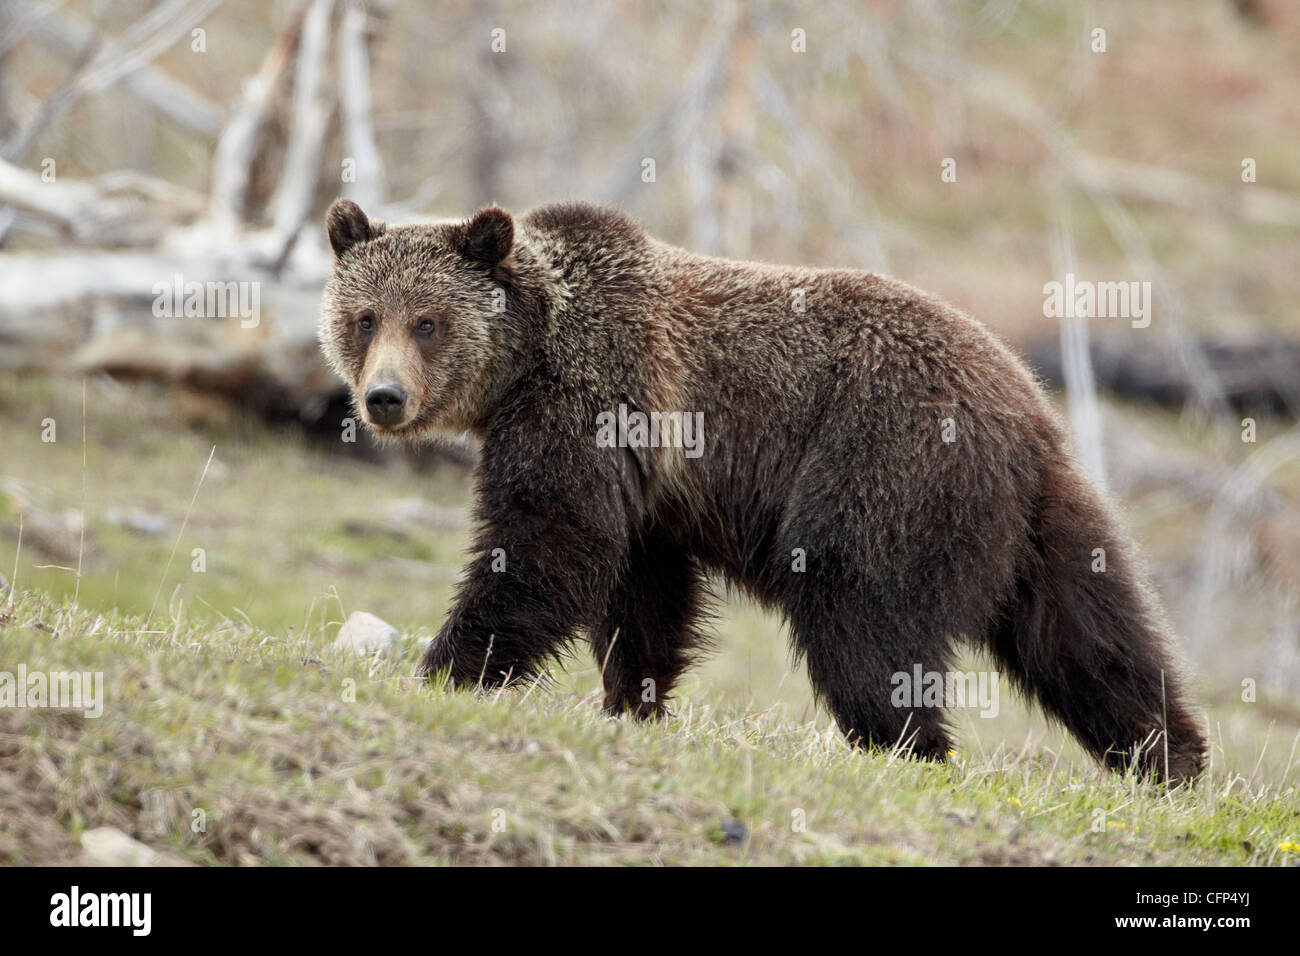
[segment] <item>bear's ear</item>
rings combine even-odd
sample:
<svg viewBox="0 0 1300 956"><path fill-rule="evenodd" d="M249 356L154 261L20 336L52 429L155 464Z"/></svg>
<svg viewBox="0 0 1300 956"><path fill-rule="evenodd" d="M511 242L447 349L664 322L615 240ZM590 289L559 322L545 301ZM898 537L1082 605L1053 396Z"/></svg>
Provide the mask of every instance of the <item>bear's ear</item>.
<svg viewBox="0 0 1300 956"><path fill-rule="evenodd" d="M462 251L467 258L490 267L501 265L509 256L513 246L514 238L513 220L509 213L494 204L481 210L467 223Z"/></svg>
<svg viewBox="0 0 1300 956"><path fill-rule="evenodd" d="M330 242L336 256L340 257L355 244L373 239L385 232L385 224L380 221L370 221L360 207L350 200L341 198L332 203L327 214L327 229Z"/></svg>

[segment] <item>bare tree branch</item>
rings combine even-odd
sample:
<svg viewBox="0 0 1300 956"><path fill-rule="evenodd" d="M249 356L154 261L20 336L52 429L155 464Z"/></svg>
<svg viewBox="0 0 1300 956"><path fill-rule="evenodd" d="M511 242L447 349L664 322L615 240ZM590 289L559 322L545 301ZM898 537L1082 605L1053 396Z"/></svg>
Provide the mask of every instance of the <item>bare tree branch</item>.
<svg viewBox="0 0 1300 956"><path fill-rule="evenodd" d="M304 19L295 72L293 101L288 143L283 163L283 171L271 203L274 232L281 242L280 263L286 259L310 213L321 171L320 158L330 113L322 91L322 76L329 39L333 0L313 0Z"/></svg>
<svg viewBox="0 0 1300 956"><path fill-rule="evenodd" d="M203 208L203 197L188 190L135 172L120 172L92 181L44 181L39 174L0 160L0 204L37 216L56 225L65 238L75 243L116 247L153 245L168 227L195 218Z"/></svg>
<svg viewBox="0 0 1300 956"><path fill-rule="evenodd" d="M176 124L205 137L215 137L222 128L222 109L207 97L155 67L146 65L120 78L120 85L126 93ZM9 0L11 6L22 15L21 28L17 28L0 40L0 53L28 29L47 48L61 55L74 57L89 44L93 33L92 27L72 17L51 15L49 11L25 0Z"/></svg>
<svg viewBox="0 0 1300 956"><path fill-rule="evenodd" d="M343 14L340 29L338 59L338 85L345 146L355 165L355 180L346 185L346 193L365 209L376 209L384 202L386 191L382 158L376 142L371 97L367 26L368 18L365 7L358 2L348 4Z"/></svg>
<svg viewBox="0 0 1300 956"><path fill-rule="evenodd" d="M289 80L310 0L302 0L287 25L275 39L265 56L257 74L244 80L242 96L218 142L213 159L210 216L221 228L232 230L245 218L252 168L261 146L261 142L279 97Z"/></svg>
<svg viewBox="0 0 1300 956"><path fill-rule="evenodd" d="M223 0L168 0L132 25L114 42L101 46L96 31L91 31L92 40L74 66L71 77L57 93L45 103L35 119L20 133L6 143L3 152L5 157L12 160L22 159L40 134L57 120L77 101L87 95L100 93L146 66L179 36L187 32L220 4Z"/></svg>

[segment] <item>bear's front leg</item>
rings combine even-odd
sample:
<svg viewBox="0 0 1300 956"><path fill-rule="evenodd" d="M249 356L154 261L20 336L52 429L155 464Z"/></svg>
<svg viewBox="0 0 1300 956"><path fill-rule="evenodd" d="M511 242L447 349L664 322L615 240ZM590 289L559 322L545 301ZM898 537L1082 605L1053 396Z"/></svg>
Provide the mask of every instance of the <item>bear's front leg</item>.
<svg viewBox="0 0 1300 956"><path fill-rule="evenodd" d="M641 720L664 714L664 702L680 676L709 642L699 627L707 594L702 572L685 549L659 527L649 527L632 541L626 567L614 589L605 616L591 630L592 646L605 690L604 709L612 715L627 713Z"/></svg>
<svg viewBox="0 0 1300 956"><path fill-rule="evenodd" d="M426 679L445 670L456 687L499 685L532 677L548 657L559 657L583 628L603 614L620 571L626 562L629 539L625 508L617 486L595 454L564 457L539 453L524 459L529 465L521 468L518 453L511 455L513 468L502 467L500 446L486 445L479 480L478 525L472 556L447 619L422 659L416 675Z"/></svg>

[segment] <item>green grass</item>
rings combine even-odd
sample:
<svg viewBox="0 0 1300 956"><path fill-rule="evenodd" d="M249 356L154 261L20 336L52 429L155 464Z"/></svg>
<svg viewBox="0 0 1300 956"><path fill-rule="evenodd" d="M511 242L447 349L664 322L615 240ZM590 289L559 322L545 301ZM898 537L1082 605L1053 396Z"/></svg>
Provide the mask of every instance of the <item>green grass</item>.
<svg viewBox="0 0 1300 956"><path fill-rule="evenodd" d="M70 710L0 707L0 863L75 862L82 831L112 825L154 847L202 864L449 863L1288 864L1300 858L1295 763L1300 714L1276 696L1245 705L1232 679L1200 674L1198 688L1213 742L1211 771L1195 790L1169 793L1137 779L1106 773L1041 717L1004 698L996 719L955 712L956 754L943 767L851 750L813 703L803 671L791 665L778 621L739 600L720 601L717 652L683 683L668 720L643 726L599 714L597 666L584 649L549 686L486 694L447 694L411 680L420 638L433 635L446 609L467 532L395 528L381 519L387 502L412 496L455 510L469 500L463 475L351 464L282 433L217 418L185 429L144 390L89 383L84 454L80 388L11 377L0 382L1 504L11 513L22 496L48 514L83 511L87 536L81 575L38 565L76 566L78 554L47 555L29 536L18 549L16 515L7 512L0 527L0 572L16 578L16 594L0 625L0 671L101 671L108 697L102 718ZM329 647L344 614L360 608L381 615L405 632L399 655L390 660L351 660ZM109 524L109 508L142 508L172 521L167 535L147 538ZM746 839L730 844L722 827L732 817L744 823ZM44 417L58 420L58 442L39 441ZM192 573L190 553L205 548L207 572ZM213 444L216 463L194 492Z"/></svg>
<svg viewBox="0 0 1300 956"><path fill-rule="evenodd" d="M1195 792L1165 793L1136 779L1108 774L1085 762L1003 748L984 754L959 753L946 767L853 751L822 721L794 721L775 708L760 712L690 699L666 722L643 725L601 717L595 695L543 690L470 694L420 686L409 678L415 646L391 661L352 660L329 651L319 630L270 633L234 620L197 627L85 610L27 593L10 612L0 633L0 654L33 670L103 672L106 688L105 714L89 719L74 711L0 708L0 860L44 864L71 858L81 830L111 824L162 850L202 863L449 863L1276 864L1291 861L1300 826L1292 788L1215 769ZM747 840L729 845L721 827L731 817L746 825Z"/></svg>

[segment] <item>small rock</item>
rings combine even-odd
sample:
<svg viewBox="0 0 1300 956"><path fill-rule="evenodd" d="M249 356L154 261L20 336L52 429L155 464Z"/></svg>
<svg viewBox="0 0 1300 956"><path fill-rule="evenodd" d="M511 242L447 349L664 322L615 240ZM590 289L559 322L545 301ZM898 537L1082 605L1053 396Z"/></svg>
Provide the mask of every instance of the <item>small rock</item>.
<svg viewBox="0 0 1300 956"><path fill-rule="evenodd" d="M187 861L169 854L159 852L131 837L122 831L113 827L100 827L83 832L81 842L85 864L95 866L168 866L189 865Z"/></svg>
<svg viewBox="0 0 1300 956"><path fill-rule="evenodd" d="M113 508L106 511L106 520L111 524L122 527L131 532L147 536L161 536L167 534L171 528L171 522L165 517L136 509L128 509L124 510Z"/></svg>
<svg viewBox="0 0 1300 956"><path fill-rule="evenodd" d="M368 657L378 653L382 656L388 656L392 654L400 638L398 630L375 615L362 611L357 611L352 613L340 629L333 646L336 651L351 652L357 656Z"/></svg>
<svg viewBox="0 0 1300 956"><path fill-rule="evenodd" d="M384 516L387 523L394 528L406 529L415 526L431 530L459 530L465 528L469 523L465 512L459 509L437 506L419 498L412 497L392 500L384 506Z"/></svg>

